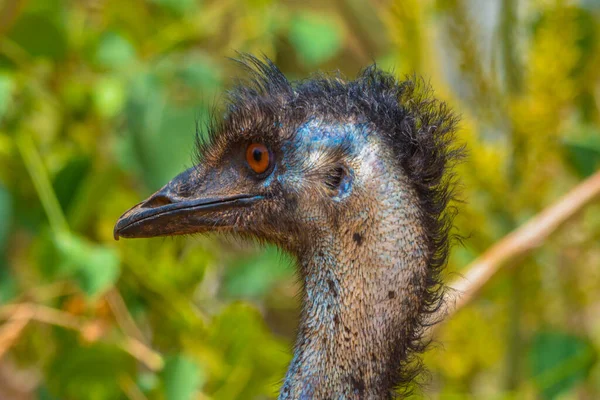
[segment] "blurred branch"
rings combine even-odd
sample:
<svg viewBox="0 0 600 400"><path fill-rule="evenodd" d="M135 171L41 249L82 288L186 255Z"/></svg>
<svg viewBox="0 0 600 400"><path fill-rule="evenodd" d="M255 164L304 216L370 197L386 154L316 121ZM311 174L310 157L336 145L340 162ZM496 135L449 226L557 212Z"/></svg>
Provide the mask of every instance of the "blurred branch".
<svg viewBox="0 0 600 400"><path fill-rule="evenodd" d="M79 318L65 312L53 308L38 304L28 303L19 303L17 304L12 304L0 307L0 319L8 318L10 321L19 318L25 318L63 327L69 329L79 330L80 326Z"/></svg>
<svg viewBox="0 0 600 400"><path fill-rule="evenodd" d="M9 357L5 357L0 360L0 399L5 399L22 400L36 398L33 394L39 386L42 378L39 369L35 367L29 368L23 368L22 364L18 363L13 359Z"/></svg>
<svg viewBox="0 0 600 400"><path fill-rule="evenodd" d="M14 342L20 335L29 322L32 316L31 308L23 307L18 309L13 314L7 323L3 324L0 328L0 358L3 356L7 349L11 347Z"/></svg>
<svg viewBox="0 0 600 400"><path fill-rule="evenodd" d="M5 2L0 13L0 35L4 34L10 29L17 18L20 14L23 8L25 2L21 0L10 0L12 1Z"/></svg>
<svg viewBox="0 0 600 400"><path fill-rule="evenodd" d="M447 298L447 308L442 311L447 317L451 316L475 298L481 290L504 265L525 255L542 244L548 236L594 200L600 196L600 171L598 171L550 206L541 212L529 221L505 237L495 244L469 266L464 276L449 285L452 289Z"/></svg>
<svg viewBox="0 0 600 400"><path fill-rule="evenodd" d="M126 305L119 291L114 286L107 291L105 296L110 308L113 313L118 324L124 333L142 343L147 343L141 331L137 326Z"/></svg>
<svg viewBox="0 0 600 400"><path fill-rule="evenodd" d="M88 322L66 312L42 305L31 303L18 303L0 307L0 319L8 319L8 322L2 325L0 331L0 357L9 349L12 344L19 336L27 324L33 320L77 331L85 338L92 340L96 340L102 328L99 328L99 321ZM160 355L143 343L136 339L126 336L125 340L120 344L123 349L144 364L145 366L154 371L160 370L163 365L163 361Z"/></svg>
<svg viewBox="0 0 600 400"><path fill-rule="evenodd" d="M125 376L119 379L119 385L123 391L130 400L147 400L147 398L130 376Z"/></svg>
<svg viewBox="0 0 600 400"><path fill-rule="evenodd" d="M58 280L43 286L35 286L23 291L20 295L12 300L12 302L31 301L38 303L44 303L55 298L62 296L70 295L78 292L75 286L74 286L67 281L62 281Z"/></svg>
<svg viewBox="0 0 600 400"><path fill-rule="evenodd" d="M125 341L121 343L121 347L132 356L137 359L145 365L152 371L158 371L162 369L164 365L164 362L161 356L148 347L143 343L134 338L126 337Z"/></svg>
<svg viewBox="0 0 600 400"><path fill-rule="evenodd" d="M127 307L118 289L113 287L106 293L105 297L112 311L119 326L126 336L126 340L122 345L123 349L142 362L152 370L156 371L162 369L163 365L163 360L157 353L150 351L142 332L136 324Z"/></svg>

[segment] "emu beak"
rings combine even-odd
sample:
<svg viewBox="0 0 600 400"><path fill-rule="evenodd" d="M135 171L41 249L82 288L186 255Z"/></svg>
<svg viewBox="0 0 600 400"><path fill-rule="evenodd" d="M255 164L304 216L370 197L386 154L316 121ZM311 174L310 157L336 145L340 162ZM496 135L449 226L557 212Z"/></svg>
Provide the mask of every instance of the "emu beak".
<svg viewBox="0 0 600 400"><path fill-rule="evenodd" d="M114 237L117 241L120 237L129 238L146 238L160 236L170 236L203 232L223 228L234 227L236 219L236 214L231 212L232 209L247 207L263 198L263 196L242 193L232 194L240 190L225 189L211 178L218 178L211 174L205 174L196 168L191 168L177 176L161 189L144 201L136 205L124 213L118 220L114 228ZM199 177L209 181L198 184ZM227 190L227 194L221 193Z"/></svg>

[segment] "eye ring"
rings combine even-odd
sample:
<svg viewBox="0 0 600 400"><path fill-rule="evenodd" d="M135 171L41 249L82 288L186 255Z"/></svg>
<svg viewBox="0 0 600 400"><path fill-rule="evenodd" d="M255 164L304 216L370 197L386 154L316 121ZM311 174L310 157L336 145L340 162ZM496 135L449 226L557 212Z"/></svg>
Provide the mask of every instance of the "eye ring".
<svg viewBox="0 0 600 400"><path fill-rule="evenodd" d="M269 150L264 144L260 143L251 143L246 150L246 161L251 170L257 174L261 175L268 171L271 165L272 159L271 154Z"/></svg>

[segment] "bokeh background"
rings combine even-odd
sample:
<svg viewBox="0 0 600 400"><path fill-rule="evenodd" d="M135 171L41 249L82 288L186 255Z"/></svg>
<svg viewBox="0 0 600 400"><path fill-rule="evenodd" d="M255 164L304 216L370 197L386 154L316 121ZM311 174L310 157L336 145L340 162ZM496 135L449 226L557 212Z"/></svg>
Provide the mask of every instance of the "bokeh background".
<svg viewBox="0 0 600 400"><path fill-rule="evenodd" d="M334 1L216 0L4 0L0 2L0 399L78 400L131 399L273 399L288 362L298 314L297 284L291 260L274 249L209 237L113 241L112 228L118 216L192 163L195 124L220 113L222 94L242 72L229 58L241 51L270 56L290 78L303 78L317 70L339 70L350 78L373 61L400 77L415 72L425 77L462 118L459 135L471 154L458 171L463 188L457 230L465 236L463 245L454 248L448 269L451 280L490 246L600 168L600 2L596 0L338 0ZM599 399L600 391L600 204L596 201L528 256L505 267L474 301L438 329L436 346L425 355L430 381L416 397L451 399Z"/></svg>

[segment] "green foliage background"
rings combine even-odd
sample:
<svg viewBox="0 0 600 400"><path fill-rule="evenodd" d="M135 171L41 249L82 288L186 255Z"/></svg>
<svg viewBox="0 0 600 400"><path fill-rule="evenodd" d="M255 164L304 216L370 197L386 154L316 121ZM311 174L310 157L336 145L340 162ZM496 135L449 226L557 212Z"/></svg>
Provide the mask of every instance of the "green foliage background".
<svg viewBox="0 0 600 400"><path fill-rule="evenodd" d="M596 0L395 0L279 1L271 0L84 0L0 0L0 399L68 400L73 399L245 399L274 397L290 357L297 315L297 287L292 262L273 248L259 249L249 244L224 242L217 237L114 241L111 230L118 216L192 163L194 123L206 121L240 69L226 57L234 57L236 50L268 55L292 78L306 77L311 71L339 69L349 77L373 61L401 76L415 72L429 79L439 95L462 115L460 137L467 143L471 157L458 170L463 185L458 230L468 238L452 252L448 276L452 278L487 248L600 167L600 3ZM596 202L526 258L505 269L475 301L447 322L437 334L440 344L424 357L432 376L424 391L431 398L600 399L600 205Z"/></svg>

